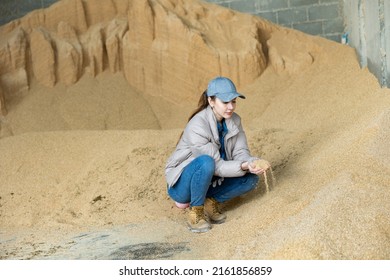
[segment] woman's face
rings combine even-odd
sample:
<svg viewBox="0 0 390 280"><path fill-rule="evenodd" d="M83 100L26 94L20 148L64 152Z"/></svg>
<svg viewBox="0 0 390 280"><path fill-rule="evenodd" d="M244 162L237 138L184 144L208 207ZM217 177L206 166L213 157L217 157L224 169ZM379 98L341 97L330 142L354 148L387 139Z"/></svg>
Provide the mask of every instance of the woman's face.
<svg viewBox="0 0 390 280"><path fill-rule="evenodd" d="M211 99L210 96L208 99L209 103L212 108L215 115L219 122L220 121L224 118L227 119L231 117L236 107L236 99L231 100L230 102L224 102L218 98Z"/></svg>

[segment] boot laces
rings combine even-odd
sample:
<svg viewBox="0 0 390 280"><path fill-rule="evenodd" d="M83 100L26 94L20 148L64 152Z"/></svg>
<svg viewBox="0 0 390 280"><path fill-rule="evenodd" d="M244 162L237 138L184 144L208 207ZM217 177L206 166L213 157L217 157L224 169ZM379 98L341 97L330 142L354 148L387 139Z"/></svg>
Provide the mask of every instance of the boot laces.
<svg viewBox="0 0 390 280"><path fill-rule="evenodd" d="M216 200L212 199L210 199L212 203L211 204L213 212L214 213L221 214L221 211L219 209L219 204Z"/></svg>
<svg viewBox="0 0 390 280"><path fill-rule="evenodd" d="M204 211L203 208L193 208L194 211L196 215L196 222L197 224L200 220L205 219Z"/></svg>

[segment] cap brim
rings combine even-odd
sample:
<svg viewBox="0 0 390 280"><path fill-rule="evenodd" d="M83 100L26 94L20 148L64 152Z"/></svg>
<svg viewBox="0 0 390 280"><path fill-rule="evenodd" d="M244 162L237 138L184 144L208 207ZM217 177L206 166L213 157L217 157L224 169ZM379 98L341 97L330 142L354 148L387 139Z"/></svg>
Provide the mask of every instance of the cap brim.
<svg viewBox="0 0 390 280"><path fill-rule="evenodd" d="M234 99L238 97L239 97L243 99L247 98L243 95L236 92L233 92L229 93L225 93L219 94L219 93L215 95L215 96L224 102L229 102Z"/></svg>

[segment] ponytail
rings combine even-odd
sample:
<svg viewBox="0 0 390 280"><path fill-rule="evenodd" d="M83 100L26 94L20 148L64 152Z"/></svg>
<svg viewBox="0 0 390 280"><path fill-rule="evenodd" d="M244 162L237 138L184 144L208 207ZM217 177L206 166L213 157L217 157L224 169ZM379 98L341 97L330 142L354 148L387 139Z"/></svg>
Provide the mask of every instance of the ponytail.
<svg viewBox="0 0 390 280"><path fill-rule="evenodd" d="M205 90L202 94L198 102L198 106L190 116L188 120L189 121L198 113L204 109L209 105L208 101L207 90ZM213 96L212 98L214 98Z"/></svg>

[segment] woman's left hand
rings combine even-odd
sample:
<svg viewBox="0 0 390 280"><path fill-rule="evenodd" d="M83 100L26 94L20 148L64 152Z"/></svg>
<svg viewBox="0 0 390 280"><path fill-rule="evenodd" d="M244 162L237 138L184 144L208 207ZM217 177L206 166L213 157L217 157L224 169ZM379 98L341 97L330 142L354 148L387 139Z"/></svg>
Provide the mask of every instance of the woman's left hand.
<svg viewBox="0 0 390 280"><path fill-rule="evenodd" d="M242 163L241 168L242 170L247 171L254 174L261 174L271 167L270 163L268 161L261 159L251 162L246 162Z"/></svg>
<svg viewBox="0 0 390 280"><path fill-rule="evenodd" d="M257 160L248 164L248 169L250 173L257 174L261 174L268 170L271 166L269 162L263 159L258 159L260 160Z"/></svg>
<svg viewBox="0 0 390 280"><path fill-rule="evenodd" d="M248 166L248 171L253 174L261 174L267 170L265 169L256 167L252 167L252 166L250 163Z"/></svg>

